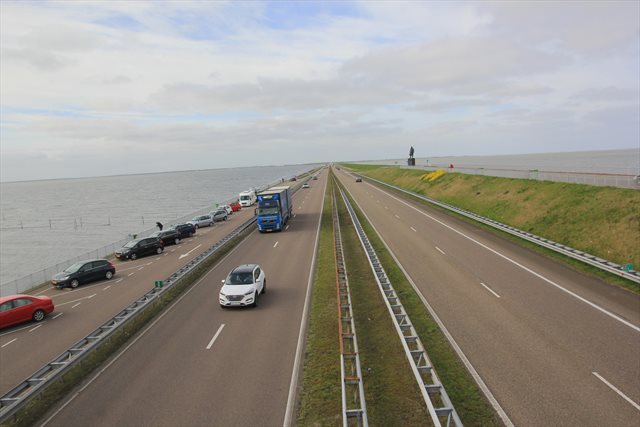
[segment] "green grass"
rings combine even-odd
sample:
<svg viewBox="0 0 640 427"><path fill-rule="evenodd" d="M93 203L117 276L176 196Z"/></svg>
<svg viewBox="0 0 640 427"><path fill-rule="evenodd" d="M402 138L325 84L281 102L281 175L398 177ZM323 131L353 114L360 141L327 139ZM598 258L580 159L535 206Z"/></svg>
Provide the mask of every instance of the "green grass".
<svg viewBox="0 0 640 427"><path fill-rule="evenodd" d="M532 180L502 178L449 173L433 182L426 182L419 179L426 171L367 165L347 165L351 168L374 178L481 215L620 264L632 263L636 268L640 268L640 192L636 190ZM640 293L640 285L568 257L484 225L474 222L484 228L518 242L522 245L565 262L580 271L597 276L608 282ZM467 218L460 216L466 221L473 222Z"/></svg>
<svg viewBox="0 0 640 427"><path fill-rule="evenodd" d="M461 361L409 282L374 230L350 198L358 217L385 270L419 337L427 351L437 373L464 424L470 426L497 426L502 424L462 362Z"/></svg>
<svg viewBox="0 0 640 427"><path fill-rule="evenodd" d="M9 426L22 427L32 426L49 411L51 407L63 399L76 387L80 384L126 344L131 339L184 292L197 282L216 263L237 245L254 229L250 227L240 235L229 241L227 245L217 253L166 291L162 296L151 303L137 316L131 319L97 347L93 349L77 364L48 386L22 408L12 417L1 424L2 427Z"/></svg>
<svg viewBox="0 0 640 427"><path fill-rule="evenodd" d="M334 253L334 245L331 192L332 185L330 181L325 195L312 295L304 358L304 367L302 379L302 388L299 399L296 424L302 426L342 426L342 421L340 357L338 323L338 312L336 284L336 269Z"/></svg>
<svg viewBox="0 0 640 427"><path fill-rule="evenodd" d="M409 363L406 358L403 348L367 260L342 200L339 198L338 205L346 264L352 301L352 307L357 335L363 379L363 384L369 424L373 426L420 426L431 425L431 420Z"/></svg>

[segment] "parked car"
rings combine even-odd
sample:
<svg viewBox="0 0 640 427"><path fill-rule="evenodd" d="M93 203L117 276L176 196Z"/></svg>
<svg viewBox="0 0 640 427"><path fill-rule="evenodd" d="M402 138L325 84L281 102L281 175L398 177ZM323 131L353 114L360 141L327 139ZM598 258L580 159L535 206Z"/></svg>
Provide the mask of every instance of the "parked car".
<svg viewBox="0 0 640 427"><path fill-rule="evenodd" d="M229 274L226 279L222 280L223 285L219 294L219 302L222 307L254 305L254 307L258 305L258 295L266 292L266 276L258 264L245 264L234 268Z"/></svg>
<svg viewBox="0 0 640 427"><path fill-rule="evenodd" d="M193 236L196 232L196 228L193 224L187 223L185 224L177 224L170 227L169 229L178 231L179 234L181 239L187 238Z"/></svg>
<svg viewBox="0 0 640 427"><path fill-rule="evenodd" d="M176 229L169 229L155 232L150 235L150 237L158 237L161 241L164 247L168 244L180 244L181 234Z"/></svg>
<svg viewBox="0 0 640 427"><path fill-rule="evenodd" d="M193 225L197 228L212 226L214 222L212 217L209 215L201 215L194 218L190 221L188 223Z"/></svg>
<svg viewBox="0 0 640 427"><path fill-rule="evenodd" d="M161 254L164 249L164 245L158 237L146 237L148 238L135 239L125 244L122 248L115 251L115 256L119 259L129 259L134 260L141 256L156 254Z"/></svg>
<svg viewBox="0 0 640 427"><path fill-rule="evenodd" d="M318 177L317 176L313 176L312 180L313 179L314 180L318 180Z"/></svg>
<svg viewBox="0 0 640 427"><path fill-rule="evenodd" d="M209 213L211 214L208 214L214 219L212 220L216 222L219 221L226 221L228 215L226 210L224 207L220 207L215 210Z"/></svg>
<svg viewBox="0 0 640 427"><path fill-rule="evenodd" d="M233 213L233 211L229 205L225 205L222 207L224 207L228 215L232 215Z"/></svg>
<svg viewBox="0 0 640 427"><path fill-rule="evenodd" d="M302 188L310 188L310 187L308 183L304 183L302 186Z"/></svg>
<svg viewBox="0 0 640 427"><path fill-rule="evenodd" d="M359 176L358 178L356 178L355 182L362 182L362 180Z"/></svg>
<svg viewBox="0 0 640 427"><path fill-rule="evenodd" d="M5 328L20 323L31 321L40 322L49 314L54 311L54 304L51 298L47 296L12 295L10 296L0 297L0 329Z"/></svg>
<svg viewBox="0 0 640 427"><path fill-rule="evenodd" d="M228 205L232 210L234 212L240 211L241 209L241 204L237 201L233 202L230 202Z"/></svg>
<svg viewBox="0 0 640 427"><path fill-rule="evenodd" d="M295 176L291 178L290 181L293 182L297 181L297 179Z"/></svg>
<svg viewBox="0 0 640 427"><path fill-rule="evenodd" d="M82 284L105 279L109 280L115 275L116 270L113 264L107 260L103 259L97 259L77 262L67 268L61 272L54 275L51 280L52 285L61 289L67 287L76 288Z"/></svg>

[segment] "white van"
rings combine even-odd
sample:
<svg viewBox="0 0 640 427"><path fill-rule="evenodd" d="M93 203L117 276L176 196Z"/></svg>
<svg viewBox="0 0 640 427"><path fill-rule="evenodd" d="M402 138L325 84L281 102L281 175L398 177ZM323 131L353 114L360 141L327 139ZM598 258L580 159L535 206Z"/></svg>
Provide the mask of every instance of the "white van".
<svg viewBox="0 0 640 427"><path fill-rule="evenodd" d="M251 206L257 201L256 193L254 189L250 189L249 191L240 192L239 195L239 202L242 207L246 207Z"/></svg>

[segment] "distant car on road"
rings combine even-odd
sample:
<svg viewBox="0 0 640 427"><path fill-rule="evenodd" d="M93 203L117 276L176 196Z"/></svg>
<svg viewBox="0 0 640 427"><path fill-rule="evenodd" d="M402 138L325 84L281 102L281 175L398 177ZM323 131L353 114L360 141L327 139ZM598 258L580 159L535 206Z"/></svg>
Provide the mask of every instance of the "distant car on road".
<svg viewBox="0 0 640 427"><path fill-rule="evenodd" d="M213 219L213 221L226 221L228 215L226 210L224 207L220 207L215 210L209 213L211 214L209 214Z"/></svg>
<svg viewBox="0 0 640 427"><path fill-rule="evenodd" d="M297 181L297 179L295 176L291 178L290 181L293 182Z"/></svg>
<svg viewBox="0 0 640 427"><path fill-rule="evenodd" d="M318 180L318 177L317 176L313 176L312 180L313 179L314 180Z"/></svg>
<svg viewBox="0 0 640 427"><path fill-rule="evenodd" d="M201 215L194 218L191 221L187 222L193 225L197 228L212 226L214 222L212 217L210 216L212 215Z"/></svg>
<svg viewBox="0 0 640 427"><path fill-rule="evenodd" d="M155 232L150 235L150 237L158 237L163 245L164 247L168 244L180 244L181 235L179 231L170 228L170 229Z"/></svg>
<svg viewBox="0 0 640 427"><path fill-rule="evenodd" d="M61 289L66 287L77 288L79 285L104 279L109 280L115 275L116 270L112 263L104 259L97 259L77 262L67 268L60 273L55 274L51 280L52 285Z"/></svg>
<svg viewBox="0 0 640 427"><path fill-rule="evenodd" d="M308 183L304 183L302 186L302 188L310 188L310 185Z"/></svg>
<svg viewBox="0 0 640 427"><path fill-rule="evenodd" d="M237 201L233 202L230 202L228 205L232 210L234 212L240 211L241 209L241 204Z"/></svg>
<svg viewBox="0 0 640 427"><path fill-rule="evenodd" d="M193 224L187 223L185 224L177 224L170 227L170 229L177 230L180 234L180 238L182 239L187 238L193 236L196 232L196 228Z"/></svg>
<svg viewBox="0 0 640 427"><path fill-rule="evenodd" d="M256 264L244 264L233 269L222 283L223 285L219 294L219 302L222 307L239 306L245 306L250 305L256 307L258 304L258 295L266 292L266 277L264 271Z"/></svg>
<svg viewBox="0 0 640 427"><path fill-rule="evenodd" d="M40 322L49 314L54 311L54 304L51 298L46 296L12 295L10 296L0 297L0 329L32 320L36 322Z"/></svg>
<svg viewBox="0 0 640 427"><path fill-rule="evenodd" d="M362 182L362 179L359 177L357 177L355 181L356 182Z"/></svg>
<svg viewBox="0 0 640 427"><path fill-rule="evenodd" d="M164 246L158 237L146 237L148 238L135 239L125 244L122 248L115 251L115 256L119 259L129 259L134 260L142 256L154 254L160 254L164 251Z"/></svg>

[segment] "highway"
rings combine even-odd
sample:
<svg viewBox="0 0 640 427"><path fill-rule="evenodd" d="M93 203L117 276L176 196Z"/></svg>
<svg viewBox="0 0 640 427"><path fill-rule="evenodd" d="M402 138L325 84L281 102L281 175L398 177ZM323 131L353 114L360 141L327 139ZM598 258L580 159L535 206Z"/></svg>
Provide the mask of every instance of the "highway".
<svg viewBox="0 0 640 427"><path fill-rule="evenodd" d="M327 176L327 171L320 173L319 181L310 181L311 188L298 191L293 198L294 216L285 232L262 234L255 231L228 254L164 313L143 331L80 389L44 419L45 425L56 426L212 426L282 425L285 418L310 279ZM267 292L259 298L259 307L224 309L217 304L221 282L232 268L243 263L258 263L266 273Z"/></svg>
<svg viewBox="0 0 640 427"><path fill-rule="evenodd" d="M337 171L338 176L436 313L514 424L532 426L567 425L636 426L640 424L640 297L577 272L566 266L457 218L366 182L356 183L353 177L342 171Z"/></svg>
<svg viewBox="0 0 640 427"><path fill-rule="evenodd" d="M111 279L80 286L74 290L68 288L60 290L48 284L32 294L52 296L56 306L55 311L39 324L28 323L0 331L0 391L3 395L70 347L151 289L155 280L165 279L189 261L207 249L239 225L254 215L254 209L250 208L234 213L225 221L219 222L213 227L200 228L193 237L182 241L177 245L169 245L161 255L143 257L133 261L112 261L116 269L116 275Z"/></svg>

